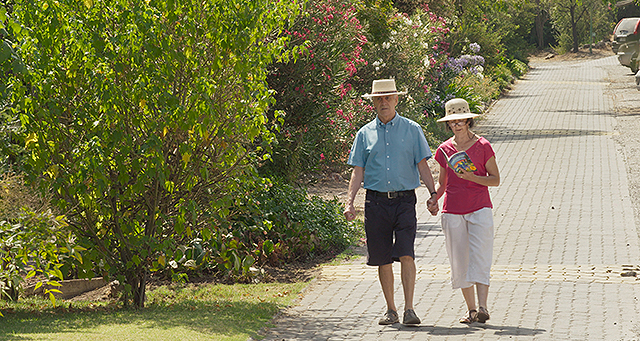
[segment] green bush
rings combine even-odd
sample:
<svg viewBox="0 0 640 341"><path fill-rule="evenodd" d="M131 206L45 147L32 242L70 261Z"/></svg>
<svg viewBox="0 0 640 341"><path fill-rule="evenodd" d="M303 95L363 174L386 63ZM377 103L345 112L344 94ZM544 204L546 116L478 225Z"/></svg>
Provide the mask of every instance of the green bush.
<svg viewBox="0 0 640 341"><path fill-rule="evenodd" d="M74 236L66 230L67 224L64 216L54 214L50 208L46 199L41 197L25 184L20 176L9 176L5 174L0 179L0 299L17 300L21 291L24 278L37 277L37 288L45 284L59 286L58 281L66 278L61 269L65 264L77 262L82 263L82 253L84 249L76 244ZM50 300L55 304L54 292L61 292L57 289L45 289L44 293L49 295Z"/></svg>
<svg viewBox="0 0 640 341"><path fill-rule="evenodd" d="M523 76L526 72L528 72L529 68L527 64L517 59L513 59L508 61L507 65L514 77L519 78Z"/></svg>
<svg viewBox="0 0 640 341"><path fill-rule="evenodd" d="M278 183L258 196L260 210L264 219L263 223L270 225L266 236L282 246L278 250L282 255L284 260L294 260L313 257L331 250L341 251L350 245L354 244L362 237L361 230L356 222L347 222L342 213L344 208L336 198L328 201L316 196L309 197L304 189L296 188L286 184Z"/></svg>
<svg viewBox="0 0 640 341"><path fill-rule="evenodd" d="M514 76L509 68L506 63L501 63L491 69L490 71L493 80L497 85L500 90L509 89L511 84L514 80Z"/></svg>
<svg viewBox="0 0 640 341"><path fill-rule="evenodd" d="M309 197L304 189L297 188L280 181L273 184L267 182L244 193L240 193L234 209L225 217L211 217L211 222L194 240L178 242L171 253L168 249L162 263L157 265L169 278L180 279L180 273L192 273L199 275L209 272L226 281L248 282L255 279L255 274L251 268L266 265L280 265L293 262L308 261L334 252L338 253L350 245L356 244L363 236L362 223L346 221L342 213L343 207L337 199L325 200L316 196Z"/></svg>

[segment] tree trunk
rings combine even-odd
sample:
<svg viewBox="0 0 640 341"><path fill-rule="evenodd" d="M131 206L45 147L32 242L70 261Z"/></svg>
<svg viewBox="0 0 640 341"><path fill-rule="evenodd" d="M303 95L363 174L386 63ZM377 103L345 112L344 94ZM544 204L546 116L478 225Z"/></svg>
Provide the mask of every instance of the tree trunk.
<svg viewBox="0 0 640 341"><path fill-rule="evenodd" d="M544 49L545 46L544 41L544 24L546 21L546 16L544 12L541 12L536 16L535 21L535 28L537 39L537 44L539 49Z"/></svg>
<svg viewBox="0 0 640 341"><path fill-rule="evenodd" d="M535 20L535 32L536 32L538 48L543 50L545 46L544 41L544 24L547 20L547 13L543 7L540 0L535 0L537 8L537 14Z"/></svg>
<svg viewBox="0 0 640 341"><path fill-rule="evenodd" d="M135 269L130 269L125 276L126 280L126 284L131 285L132 302L135 308L144 308L144 305L146 297L146 285L147 275L145 270ZM125 291L125 297L124 299L126 305L129 301L129 293Z"/></svg>
<svg viewBox="0 0 640 341"><path fill-rule="evenodd" d="M575 6L572 6L570 9L571 24L572 30L573 50L574 53L577 53L579 50L579 46L577 26L577 21L575 17Z"/></svg>

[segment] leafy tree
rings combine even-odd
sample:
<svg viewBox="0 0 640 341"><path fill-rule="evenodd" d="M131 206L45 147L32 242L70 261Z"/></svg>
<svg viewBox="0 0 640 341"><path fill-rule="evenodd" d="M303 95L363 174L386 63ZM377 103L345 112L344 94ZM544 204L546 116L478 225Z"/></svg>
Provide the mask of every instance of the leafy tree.
<svg viewBox="0 0 640 341"><path fill-rule="evenodd" d="M233 194L243 181L252 181L252 166L256 159L268 158L269 144L273 138L266 111L273 102L265 81L265 66L284 56L286 38L276 36L299 9L298 1L241 0L181 1L160 0L52 1L16 0L12 9L0 11L5 39L0 62L12 72L2 74L3 95L20 116L25 131L30 177L43 181L53 200L67 217L69 227L87 246L85 275L90 276L95 272L115 276L125 284L125 301L140 307L144 306L145 286L151 270L166 266L177 243L198 233L208 237L214 232L207 219L225 216L234 202Z"/></svg>
<svg viewBox="0 0 640 341"><path fill-rule="evenodd" d="M545 47L544 26L546 22L550 19L549 14L549 1L543 0L534 0L534 7L535 19L534 19L536 39L538 49L542 49Z"/></svg>
<svg viewBox="0 0 640 341"><path fill-rule="evenodd" d="M601 28L600 23L607 22L608 20L606 13L607 8L602 0L560 0L552 2L551 9L551 15L553 19L556 30L559 34L559 42L562 47L570 45L573 52L578 52L581 41L588 37L590 30L589 26L594 24ZM610 29L608 26L605 30L610 34Z"/></svg>

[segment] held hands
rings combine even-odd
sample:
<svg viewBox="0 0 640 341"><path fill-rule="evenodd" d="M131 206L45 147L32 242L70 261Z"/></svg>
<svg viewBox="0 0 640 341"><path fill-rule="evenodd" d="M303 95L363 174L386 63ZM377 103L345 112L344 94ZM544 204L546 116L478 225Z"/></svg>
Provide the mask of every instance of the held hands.
<svg viewBox="0 0 640 341"><path fill-rule="evenodd" d="M438 214L439 210L437 198L437 196L433 196L425 202L428 210L431 214L432 216L436 216Z"/></svg>

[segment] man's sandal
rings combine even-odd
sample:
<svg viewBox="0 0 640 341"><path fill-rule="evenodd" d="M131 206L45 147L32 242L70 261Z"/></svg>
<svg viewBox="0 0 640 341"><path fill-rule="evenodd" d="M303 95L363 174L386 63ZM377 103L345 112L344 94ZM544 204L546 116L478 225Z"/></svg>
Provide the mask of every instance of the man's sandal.
<svg viewBox="0 0 640 341"><path fill-rule="evenodd" d="M479 323L484 323L491 318L490 317L488 310L484 307L480 306L478 310L479 310L476 316Z"/></svg>
<svg viewBox="0 0 640 341"><path fill-rule="evenodd" d="M477 315L478 317L478 313L475 309L473 310L469 310L468 314L469 315L462 318L460 318L459 322L461 323L470 324L474 322L478 321Z"/></svg>

